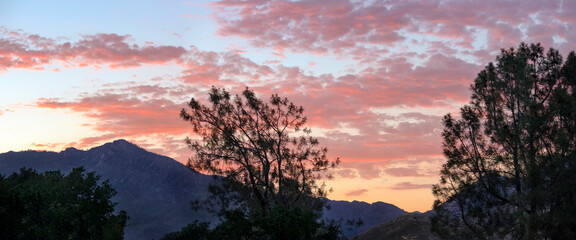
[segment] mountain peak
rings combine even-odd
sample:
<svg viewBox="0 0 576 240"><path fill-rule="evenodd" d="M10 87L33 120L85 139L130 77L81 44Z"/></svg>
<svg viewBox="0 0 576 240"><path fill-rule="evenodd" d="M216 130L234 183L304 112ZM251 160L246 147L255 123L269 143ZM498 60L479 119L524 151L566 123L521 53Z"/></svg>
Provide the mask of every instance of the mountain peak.
<svg viewBox="0 0 576 240"><path fill-rule="evenodd" d="M135 145L124 139L116 139L118 140L114 140L112 143L112 144L117 145Z"/></svg>
<svg viewBox="0 0 576 240"><path fill-rule="evenodd" d="M126 151L136 151L134 150L141 151L145 151L144 149L124 139L119 139L112 142L107 143L97 148L100 148Z"/></svg>
<svg viewBox="0 0 576 240"><path fill-rule="evenodd" d="M74 147L69 147L67 148L63 151L60 153L68 154L72 154L80 152L82 152L82 150L80 150Z"/></svg>

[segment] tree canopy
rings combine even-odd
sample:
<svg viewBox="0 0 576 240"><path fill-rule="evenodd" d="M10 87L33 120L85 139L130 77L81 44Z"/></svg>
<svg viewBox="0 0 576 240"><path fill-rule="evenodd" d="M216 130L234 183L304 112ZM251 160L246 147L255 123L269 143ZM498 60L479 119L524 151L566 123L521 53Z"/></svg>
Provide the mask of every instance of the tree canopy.
<svg viewBox="0 0 576 240"><path fill-rule="evenodd" d="M472 95L470 103L460 109L460 118L454 118L450 113L444 117L443 148L447 161L443 166L440 183L434 186L433 192L437 199L434 206L436 214L433 220L435 230L446 237L456 239L574 239L576 235L576 194L573 189L576 182L576 55L571 51L565 62L557 50L551 48L547 51L539 44L522 44L518 48L502 49L495 63L490 63L479 73L471 87Z"/></svg>
<svg viewBox="0 0 576 240"><path fill-rule="evenodd" d="M295 105L286 98L282 98L275 94L271 96L268 102L261 101L252 90L246 89L241 95L231 96L226 90L213 87L209 94L209 105L203 105L193 97L188 104L190 111L182 110L181 117L192 125L194 131L201 139L194 141L188 137L187 142L195 154L189 161L189 166L198 171L224 176L234 184L239 184L250 190L250 197L243 200L256 200L252 204L258 206L254 208L259 214L264 215L275 206L282 206L289 209L295 206L318 210L318 203L310 200L325 197L326 193L324 187L316 183L324 171L339 164L339 160L331 161L326 158L327 149L319 147L318 140L310 136L311 131L304 127L306 120L303 107Z"/></svg>
<svg viewBox="0 0 576 240"><path fill-rule="evenodd" d="M100 182L99 177L93 172L86 173L83 168L75 168L69 174L64 175L58 171L50 171L43 173L38 173L34 170L22 168L19 172L6 177L0 175L0 236L5 239L123 239L124 229L128 217L124 210L114 215L114 204L110 199L117 193L107 181Z"/></svg>
<svg viewBox="0 0 576 240"><path fill-rule="evenodd" d="M325 171L338 165L339 159L332 161L327 158L327 149L319 147L319 141L310 135L312 131L305 127L306 119L303 107L295 105L286 98L282 98L274 93L267 102L258 98L253 90L246 89L240 95L232 96L226 90L213 87L209 93L208 106L193 98L188 103L188 110L182 109L180 116L192 125L194 131L197 135L196 139L187 138L187 143L194 152L194 156L189 159L188 166L197 171L223 176L209 188L217 205L222 222L211 231L205 223L194 223L178 232L166 236L166 239L181 239L187 236L201 236L206 239L246 238L255 239L335 239L340 233L339 225L333 222L319 221L326 199L327 192L322 184L317 182L320 178L328 176Z"/></svg>

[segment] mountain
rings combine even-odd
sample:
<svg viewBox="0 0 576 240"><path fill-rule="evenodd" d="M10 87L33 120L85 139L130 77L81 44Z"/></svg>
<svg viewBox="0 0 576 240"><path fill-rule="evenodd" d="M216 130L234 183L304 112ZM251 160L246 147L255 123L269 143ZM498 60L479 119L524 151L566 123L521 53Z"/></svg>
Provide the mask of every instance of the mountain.
<svg viewBox="0 0 576 240"><path fill-rule="evenodd" d="M126 210L129 216L128 225L125 229L125 239L129 240L144 239L158 239L167 233L177 231L194 220L207 221L215 221L216 217L204 211L193 212L190 202L196 199L204 199L209 196L207 187L213 180L212 176L204 175L191 170L182 164L170 158L152 153L124 140L117 140L86 151L70 148L58 153L54 152L38 151L9 152L0 154L0 174L7 175L18 171L23 167L35 169L39 172L57 170L66 173L77 167L83 166L87 171L93 171L100 175L102 180L108 179L118 193L112 200L118 203L116 210ZM363 202L329 201L330 210L324 210L324 218L337 220L362 219L364 224L357 228L344 228L344 233L348 236L352 236L405 213L402 209L390 204L380 202L371 204Z"/></svg>
<svg viewBox="0 0 576 240"><path fill-rule="evenodd" d="M407 213L370 229L352 238L351 240L408 240L406 239L415 240L440 240L440 237L431 231L431 226L430 217L424 214L418 213Z"/></svg>
<svg viewBox="0 0 576 240"><path fill-rule="evenodd" d="M30 151L18 152L11 152L0 154L0 173L5 175L18 171L23 167L35 169L39 172L54 170L69 172L73 168L84 166L87 171L94 171L104 179L109 179L111 184L119 193L112 200L118 203L116 210L126 210L130 218L125 229L125 238L129 240L134 239L158 239L167 233L178 230L195 219L204 220L212 220L212 216L205 212L192 212L190 202L195 199L202 199L208 196L207 187L212 180L211 176L200 174L191 170L173 159L148 152L124 140L118 140L86 151L70 148L59 153Z"/></svg>
<svg viewBox="0 0 576 240"><path fill-rule="evenodd" d="M330 208L329 210L325 210L323 214L323 218L328 219L341 220L339 219L348 220L356 220L361 219L363 223L362 225L354 228L349 228L344 225L342 225L344 234L349 237L357 235L357 234L372 228L382 223L407 213L405 211L391 204L381 202L377 202L370 204L365 202L355 201L351 202L345 201L327 201Z"/></svg>

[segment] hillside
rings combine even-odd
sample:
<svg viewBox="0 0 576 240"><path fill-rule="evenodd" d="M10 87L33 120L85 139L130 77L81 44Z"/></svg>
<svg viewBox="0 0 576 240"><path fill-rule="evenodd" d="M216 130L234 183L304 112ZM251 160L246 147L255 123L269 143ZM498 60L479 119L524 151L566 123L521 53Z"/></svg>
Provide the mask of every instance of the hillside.
<svg viewBox="0 0 576 240"><path fill-rule="evenodd" d="M431 228L430 217L424 214L418 213L407 213L407 214L400 216L375 227L352 238L352 240L439 240L440 238L435 234L431 232Z"/></svg>
<svg viewBox="0 0 576 240"><path fill-rule="evenodd" d="M23 167L35 169L39 172L54 170L67 172L76 167L84 166L87 171L94 171L105 179L109 179L111 184L119 193L112 200L119 203L116 210L126 210L130 217L125 232L125 238L129 240L144 239L158 239L167 233L175 231L197 219L201 221L212 221L217 219L208 213L202 211L196 212L192 211L190 201L197 199L205 199L208 195L207 187L214 177L195 172L175 160L149 152L124 140L118 140L86 151L70 148L58 153L38 151L9 152L0 154L0 174L6 175L16 171ZM363 202L329 201L331 209L324 212L324 218L329 219L356 219L361 218L365 224L357 228L343 229L347 236L352 236L405 213L402 209L390 204L380 202L372 204Z"/></svg>

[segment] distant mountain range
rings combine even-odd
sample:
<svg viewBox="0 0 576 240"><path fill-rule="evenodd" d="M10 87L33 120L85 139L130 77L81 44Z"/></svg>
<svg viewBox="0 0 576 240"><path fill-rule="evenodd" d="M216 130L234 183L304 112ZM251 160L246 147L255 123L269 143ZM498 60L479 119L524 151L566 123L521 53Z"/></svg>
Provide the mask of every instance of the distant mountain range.
<svg viewBox="0 0 576 240"><path fill-rule="evenodd" d="M88 171L94 171L104 179L108 179L112 185L118 192L113 201L118 202L117 210L125 209L130 217L125 232L125 239L129 240L152 239L158 239L167 233L176 231L195 220L206 221L214 221L216 217L202 210L196 212L191 209L191 201L205 199L208 195L207 187L213 181L213 177L195 172L173 159L152 153L124 140L117 140L86 151L70 148L58 153L54 152L38 151L9 152L0 154L0 174L7 175L18 171L23 167L35 169L39 172L54 170L69 172L73 168L82 166ZM348 229L344 227L344 231L347 236L352 236L406 213L405 211L393 205L380 202L370 204L363 202L329 201L331 208L323 213L325 219L362 219L364 223L361 227Z"/></svg>

